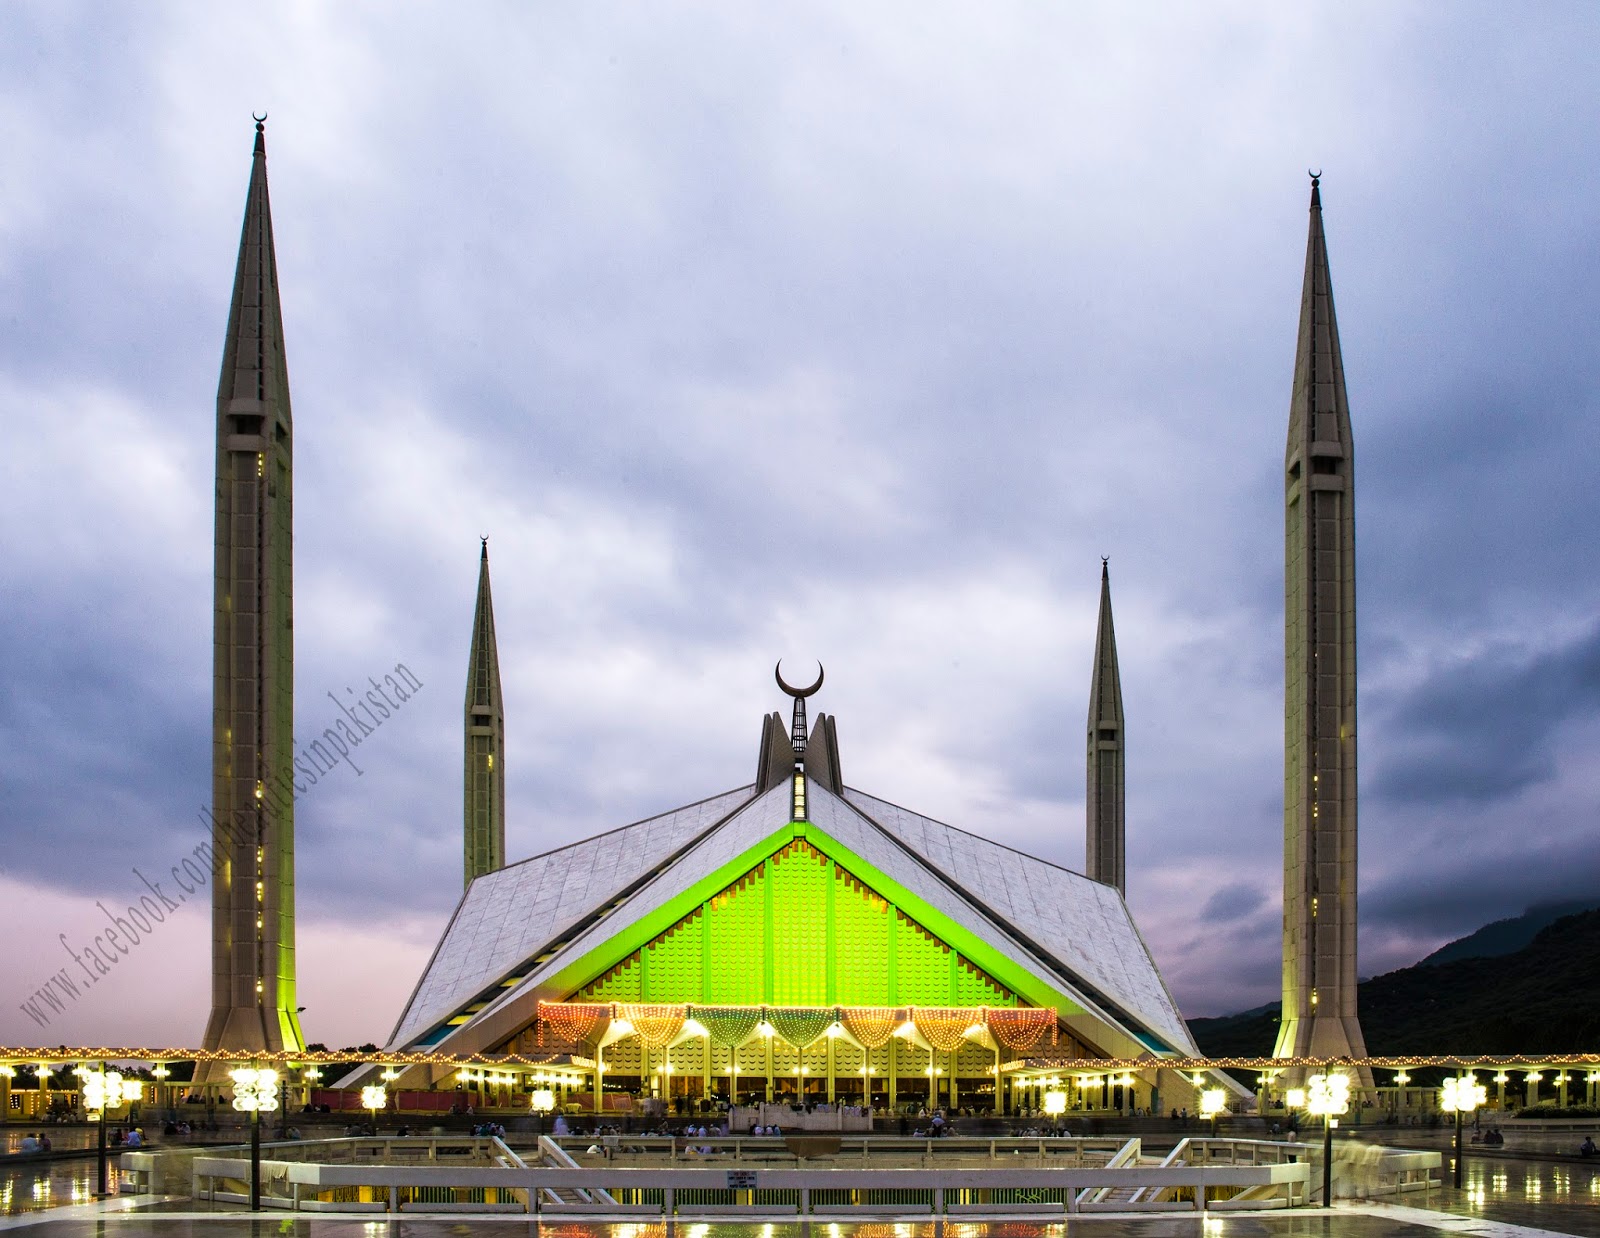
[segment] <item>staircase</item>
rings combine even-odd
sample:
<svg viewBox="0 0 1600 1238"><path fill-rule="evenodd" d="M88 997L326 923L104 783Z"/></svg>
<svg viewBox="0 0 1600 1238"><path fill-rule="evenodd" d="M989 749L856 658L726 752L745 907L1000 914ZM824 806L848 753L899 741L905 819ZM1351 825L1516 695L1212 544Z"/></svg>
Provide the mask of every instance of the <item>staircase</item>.
<svg viewBox="0 0 1600 1238"><path fill-rule="evenodd" d="M602 1188L588 1189L545 1187L540 1190L541 1203L545 1206L564 1207L618 1207L616 1199ZM536 1163L550 1167L576 1169L583 1167L548 1136L540 1136L537 1147L539 1155ZM515 1157L508 1147L505 1151ZM517 1158L519 1164L526 1164Z"/></svg>

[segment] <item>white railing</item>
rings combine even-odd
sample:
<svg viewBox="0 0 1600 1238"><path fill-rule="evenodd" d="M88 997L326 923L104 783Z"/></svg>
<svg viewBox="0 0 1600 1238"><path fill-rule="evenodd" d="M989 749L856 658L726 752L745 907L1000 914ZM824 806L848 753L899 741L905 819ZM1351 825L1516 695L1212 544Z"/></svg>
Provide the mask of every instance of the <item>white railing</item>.
<svg viewBox="0 0 1600 1238"><path fill-rule="evenodd" d="M263 1204L268 1207L329 1211L477 1211L558 1212L563 1215L612 1216L627 1212L679 1217L780 1212L805 1218L815 1214L979 1215L996 1216L1041 1212L1074 1213L1098 1192L1122 1188L1163 1188L1184 1194L1187 1204L1117 1202L1117 1208L1143 1212L1182 1206L1203 1211L1212 1200L1268 1191L1278 1202L1261 1201L1256 1206L1289 1206L1306 1202L1308 1164L1054 1168L741 1169L693 1167L572 1169L529 1166L322 1164L303 1161L264 1161L262 1167ZM249 1160L209 1155L193 1158L193 1192L197 1198L242 1202L248 1195Z"/></svg>

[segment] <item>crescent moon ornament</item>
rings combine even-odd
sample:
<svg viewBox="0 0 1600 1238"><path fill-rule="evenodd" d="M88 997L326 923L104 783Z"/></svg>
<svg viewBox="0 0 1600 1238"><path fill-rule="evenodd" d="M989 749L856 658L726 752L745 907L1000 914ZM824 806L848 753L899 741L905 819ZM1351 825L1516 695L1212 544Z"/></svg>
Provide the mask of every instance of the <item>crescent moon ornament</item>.
<svg viewBox="0 0 1600 1238"><path fill-rule="evenodd" d="M268 114L261 114L259 117L252 112L252 118L258 126L262 124L268 119Z"/></svg>
<svg viewBox="0 0 1600 1238"><path fill-rule="evenodd" d="M1311 171L1308 167L1308 175L1315 181L1319 181L1323 171L1319 168L1317 171Z"/></svg>
<svg viewBox="0 0 1600 1238"><path fill-rule="evenodd" d="M823 667L819 660L819 672L814 684L804 689L796 688L785 682L781 674L781 658L775 666L775 677L778 685L783 692L797 699L803 699L812 695L820 689L823 684L825 672Z"/></svg>

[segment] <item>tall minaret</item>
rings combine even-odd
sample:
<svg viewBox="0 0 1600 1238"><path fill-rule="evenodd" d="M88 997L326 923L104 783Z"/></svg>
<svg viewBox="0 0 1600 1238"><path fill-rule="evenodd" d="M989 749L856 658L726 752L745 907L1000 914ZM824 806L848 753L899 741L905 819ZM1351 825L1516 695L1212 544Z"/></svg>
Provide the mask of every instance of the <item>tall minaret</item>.
<svg viewBox="0 0 1600 1238"><path fill-rule="evenodd" d="M1086 824L1086 876L1115 887L1125 896L1125 784L1124 719L1109 586L1108 560L1103 560L1098 624L1087 721Z"/></svg>
<svg viewBox="0 0 1600 1238"><path fill-rule="evenodd" d="M505 861L504 816L504 717L485 537L482 547L477 597L470 652L464 714L464 880L469 886L475 877L503 868Z"/></svg>
<svg viewBox="0 0 1600 1238"><path fill-rule="evenodd" d="M1318 177L1313 177L1308 241L1286 454L1286 530L1284 922L1282 1015L1275 1057L1365 1057L1365 1047L1357 1016L1357 707L1354 502L1352 436L1323 227Z"/></svg>
<svg viewBox="0 0 1600 1238"><path fill-rule="evenodd" d="M296 1050L304 1047L296 1003L293 853L293 673L291 465L292 423L268 191L263 125L258 121L217 401L214 615L213 768L213 997L204 1048Z"/></svg>

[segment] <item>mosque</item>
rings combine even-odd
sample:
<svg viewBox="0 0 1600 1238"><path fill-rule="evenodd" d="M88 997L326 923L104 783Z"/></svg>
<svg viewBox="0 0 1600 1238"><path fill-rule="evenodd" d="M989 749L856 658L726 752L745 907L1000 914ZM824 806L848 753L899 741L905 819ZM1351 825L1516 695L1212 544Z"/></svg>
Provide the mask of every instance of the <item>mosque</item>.
<svg viewBox="0 0 1600 1238"><path fill-rule="evenodd" d="M790 709L762 718L752 778L697 801L516 863L505 860L504 718L486 542L482 548L464 708L464 892L385 1046L388 1051L523 1055L545 1063L562 1102L600 1111L655 1097L666 1103L773 1100L1013 1110L1063 1098L1070 1109L1195 1109L1199 1078L1161 1064L1199 1053L1126 903L1124 707L1105 564L1086 724L1086 859L1080 874L892 803L846 783L837 718L806 710L825 678L798 687L774 675ZM214 886L213 1006L205 1049L290 1053L304 1048L295 1001L293 865L292 428L262 126L258 124L217 409L214 785L218 878ZM1355 694L1352 445L1315 180L1286 461L1286 683L1284 1015L1280 1057L1363 1055L1355 1012ZM455 1068L416 1065L389 1075L398 1089L456 1087ZM471 1079L471 1088L528 1090L533 1076ZM1138 1070L1095 1070L1095 1060L1132 1060Z"/></svg>

